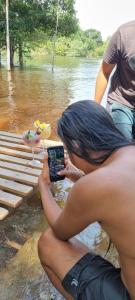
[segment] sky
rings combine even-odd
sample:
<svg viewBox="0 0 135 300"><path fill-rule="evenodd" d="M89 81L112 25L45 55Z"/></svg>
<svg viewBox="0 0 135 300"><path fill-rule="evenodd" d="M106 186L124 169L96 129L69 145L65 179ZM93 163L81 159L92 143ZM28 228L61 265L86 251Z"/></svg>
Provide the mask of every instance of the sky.
<svg viewBox="0 0 135 300"><path fill-rule="evenodd" d="M135 20L135 0L81 0L76 0L75 8L77 12L77 16L79 20L80 24L80 25L83 30L93 28L99 30L101 33L104 41L107 37L112 35L118 27L124 23L129 22L127 21Z"/></svg>

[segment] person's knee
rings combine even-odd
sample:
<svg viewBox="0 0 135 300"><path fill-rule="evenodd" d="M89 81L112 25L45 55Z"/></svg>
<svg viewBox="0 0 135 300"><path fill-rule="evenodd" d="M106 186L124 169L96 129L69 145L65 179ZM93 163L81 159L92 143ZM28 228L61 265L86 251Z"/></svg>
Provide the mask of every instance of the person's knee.
<svg viewBox="0 0 135 300"><path fill-rule="evenodd" d="M38 244L38 255L41 262L41 264L48 265L49 263L49 259L52 252L51 249L53 249L53 246L55 238L52 230L50 228L48 229L43 233L39 239Z"/></svg>

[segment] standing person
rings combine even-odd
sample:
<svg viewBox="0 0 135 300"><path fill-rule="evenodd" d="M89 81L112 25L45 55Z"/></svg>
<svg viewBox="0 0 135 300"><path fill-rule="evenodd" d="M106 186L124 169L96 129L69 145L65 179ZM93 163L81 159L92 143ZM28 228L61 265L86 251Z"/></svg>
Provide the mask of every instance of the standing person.
<svg viewBox="0 0 135 300"><path fill-rule="evenodd" d="M60 172L60 175L65 175L70 178L75 182L69 193L66 203L63 210L56 203L51 192L47 156L45 159L43 170L39 178L39 185L44 211L50 227L41 237L38 244L39 258L44 269L57 289L63 294L66 299L91 300L135 300L135 190L135 148L134 144L128 141L115 126L111 117L104 108L93 101L79 101L69 106L62 115L58 123L58 134L66 148L73 164L71 168L67 162L66 169ZM98 221L110 237L118 252L119 256L120 268L116 268L104 258L93 253L83 244L74 237L90 224L96 221Z"/></svg>
<svg viewBox="0 0 135 300"><path fill-rule="evenodd" d="M104 55L100 70L97 76L95 94L95 101L100 103L105 92L111 73L112 75L108 94L107 103L107 107L109 110L116 125L129 140L133 139L135 135L134 133L135 119L135 41L134 37L135 33L135 20L134 20L119 27L117 31L113 35L107 49ZM112 74L113 69L114 73Z"/></svg>

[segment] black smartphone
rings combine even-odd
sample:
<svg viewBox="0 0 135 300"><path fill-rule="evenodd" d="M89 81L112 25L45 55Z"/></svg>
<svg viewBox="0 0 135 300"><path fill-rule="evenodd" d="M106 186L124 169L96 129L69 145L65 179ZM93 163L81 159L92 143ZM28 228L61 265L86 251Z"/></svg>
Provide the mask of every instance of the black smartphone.
<svg viewBox="0 0 135 300"><path fill-rule="evenodd" d="M51 182L55 182L61 180L62 180L66 177L65 176L61 176L57 174L57 173L65 168L64 155L64 150L63 146L53 146L55 147L50 147L47 149L48 155L48 162L50 173L50 178Z"/></svg>

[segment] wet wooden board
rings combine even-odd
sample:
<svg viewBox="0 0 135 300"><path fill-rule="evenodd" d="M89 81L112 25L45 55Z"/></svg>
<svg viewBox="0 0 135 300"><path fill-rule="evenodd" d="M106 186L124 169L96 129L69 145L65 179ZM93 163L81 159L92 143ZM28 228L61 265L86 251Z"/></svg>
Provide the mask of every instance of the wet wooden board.
<svg viewBox="0 0 135 300"><path fill-rule="evenodd" d="M10 193L5 192L1 190L0 191L0 204L7 205L10 207L16 208L18 206L22 203L23 199L22 197L14 195Z"/></svg>
<svg viewBox="0 0 135 300"><path fill-rule="evenodd" d="M11 142L15 143L24 144L23 140L22 139L13 137L0 135L0 140L5 141Z"/></svg>
<svg viewBox="0 0 135 300"><path fill-rule="evenodd" d="M31 147L29 147L25 145L21 144L11 143L3 141L0 140L0 146L9 148L14 149L20 150L24 151L29 152L31 153L32 151ZM35 151L35 153L39 153L41 151L39 147L39 150L36 146Z"/></svg>
<svg viewBox="0 0 135 300"><path fill-rule="evenodd" d="M37 186L38 182L38 177L26 174L20 173L21 172L16 172L11 170L7 170L6 168L6 170L2 168L0 168L0 178L12 179L13 180L17 181L34 186Z"/></svg>
<svg viewBox="0 0 135 300"><path fill-rule="evenodd" d="M25 143L21 142L23 143L16 143L16 142L12 140L12 141L10 140L9 142L8 138L8 136L6 141L2 139L2 141L0 138L0 146L5 147L21 150L29 152L33 152L32 151L31 147L29 147L23 144ZM35 153L37 153L41 151L41 149L40 147L44 147L43 146L43 143L45 147L49 147L58 145L62 145L62 143L53 141L47 141L43 142L41 139L41 143L40 146L36 146L35 149Z"/></svg>
<svg viewBox="0 0 135 300"><path fill-rule="evenodd" d="M44 145L46 149L47 148L49 147L63 145L61 141L47 140L43 140L41 139L40 147Z"/></svg>
<svg viewBox="0 0 135 300"><path fill-rule="evenodd" d="M11 162L21 165L26 166L30 165L29 164L30 160L27 160L25 159L12 156L3 154L0 154L0 161ZM43 164L41 162L40 165L32 167L31 165L31 168L36 169L41 169L43 168Z"/></svg>
<svg viewBox="0 0 135 300"><path fill-rule="evenodd" d="M2 147L0 145L0 153L6 154L17 157L29 159L32 159L33 156L32 153L20 151L15 150L10 148ZM43 159L43 155L41 154L35 154L35 159L42 161Z"/></svg>
<svg viewBox="0 0 135 300"><path fill-rule="evenodd" d="M22 203L24 199L33 193L38 186L38 176L40 175L43 164L43 159L44 155L40 153L35 153L35 159L41 163L38 165L30 165L32 158L31 148L26 146L23 141L22 135L8 132L4 131L0 131L0 205L5 207L0 207L0 220L2 220L9 215L8 207L16 208ZM56 141L46 140L45 143L45 147L55 146L62 143ZM42 140L41 142L41 148L42 146ZM41 150L39 148L37 151Z"/></svg>
<svg viewBox="0 0 135 300"><path fill-rule="evenodd" d="M24 166L18 164L2 161L0 159L0 167L3 168L11 170L17 171L31 175L38 176L41 174L41 170L37 169L34 169L30 167Z"/></svg>
<svg viewBox="0 0 135 300"><path fill-rule="evenodd" d="M26 185L16 182L2 178L0 178L0 189L4 190L5 191L13 192L13 193L18 195L25 196L29 195L33 190L33 187Z"/></svg>
<svg viewBox="0 0 135 300"><path fill-rule="evenodd" d="M6 218L9 213L9 211L7 209L0 207L0 221L1 221Z"/></svg>
<svg viewBox="0 0 135 300"><path fill-rule="evenodd" d="M23 135L22 134L18 134L5 131L0 131L0 135L2 135L12 137L23 139L22 138Z"/></svg>

